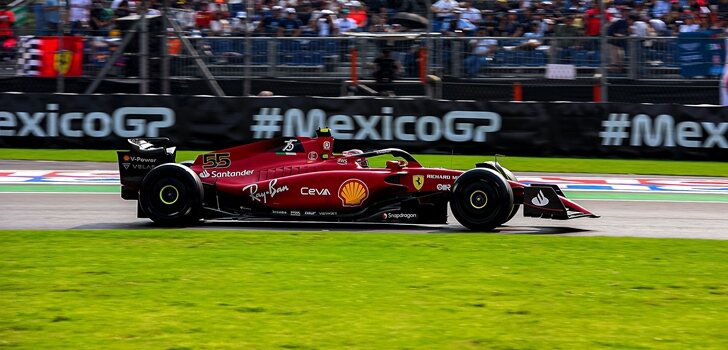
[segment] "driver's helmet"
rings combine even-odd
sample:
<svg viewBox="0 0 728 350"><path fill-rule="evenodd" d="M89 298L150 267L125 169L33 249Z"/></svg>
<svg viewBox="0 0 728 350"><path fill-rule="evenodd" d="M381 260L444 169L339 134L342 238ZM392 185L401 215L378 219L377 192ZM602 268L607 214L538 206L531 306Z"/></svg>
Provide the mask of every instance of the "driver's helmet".
<svg viewBox="0 0 728 350"><path fill-rule="evenodd" d="M346 157L350 156L354 156L365 153L362 150L358 149L353 149L342 152L342 155ZM368 168L369 166L368 159L366 158L360 158L356 160L357 164L363 168Z"/></svg>

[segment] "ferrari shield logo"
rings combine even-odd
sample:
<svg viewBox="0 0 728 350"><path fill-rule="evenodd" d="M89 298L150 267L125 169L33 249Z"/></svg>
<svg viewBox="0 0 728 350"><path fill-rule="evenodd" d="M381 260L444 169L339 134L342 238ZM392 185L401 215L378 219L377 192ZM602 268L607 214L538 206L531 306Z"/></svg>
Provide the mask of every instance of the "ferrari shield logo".
<svg viewBox="0 0 728 350"><path fill-rule="evenodd" d="M71 65L72 57L72 52L68 50L63 50L58 52L54 56L54 68L58 73L63 75L67 74L70 69Z"/></svg>
<svg viewBox="0 0 728 350"><path fill-rule="evenodd" d="M413 179L412 177L414 188L419 191L423 186L424 184L424 176L422 175L413 175Z"/></svg>

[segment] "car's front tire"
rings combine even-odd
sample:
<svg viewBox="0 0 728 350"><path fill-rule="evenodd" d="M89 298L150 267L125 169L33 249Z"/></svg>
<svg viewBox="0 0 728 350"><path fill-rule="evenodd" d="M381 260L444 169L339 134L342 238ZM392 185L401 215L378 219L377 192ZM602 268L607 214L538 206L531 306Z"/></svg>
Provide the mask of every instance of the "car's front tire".
<svg viewBox="0 0 728 350"><path fill-rule="evenodd" d="M513 209L513 193L510 186L503 176L494 170L486 168L476 168L468 171L459 176L454 185L450 206L454 216L462 225L472 230L483 231L489 231L507 221Z"/></svg>
<svg viewBox="0 0 728 350"><path fill-rule="evenodd" d="M186 226L195 224L201 219L203 191L202 183L197 175L189 168L180 164L172 163L167 163L158 166L151 170L144 178L140 188L139 203L141 208L155 223L166 226Z"/></svg>

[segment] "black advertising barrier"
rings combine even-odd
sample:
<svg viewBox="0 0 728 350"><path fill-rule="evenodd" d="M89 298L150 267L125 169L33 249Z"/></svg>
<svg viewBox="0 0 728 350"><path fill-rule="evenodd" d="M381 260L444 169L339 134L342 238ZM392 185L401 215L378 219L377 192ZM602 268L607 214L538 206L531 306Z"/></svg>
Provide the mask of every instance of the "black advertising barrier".
<svg viewBox="0 0 728 350"><path fill-rule="evenodd" d="M462 154L546 156L568 156L724 160L728 154L728 113L724 107L697 107L674 105L500 102L482 101L442 101L423 99L276 97L238 97L110 95L34 94L0 94L0 147L126 149L126 137L168 137L182 149L212 150L271 137L309 135L319 126L330 126L337 140L336 149L398 147L414 152L436 152Z"/></svg>
<svg viewBox="0 0 728 350"><path fill-rule="evenodd" d="M602 104L586 103L550 103L546 108L551 120L548 137L553 142L549 155L567 155L587 157L606 157L724 161L728 160L728 109L721 106L686 106L674 104L639 104L617 103Z"/></svg>

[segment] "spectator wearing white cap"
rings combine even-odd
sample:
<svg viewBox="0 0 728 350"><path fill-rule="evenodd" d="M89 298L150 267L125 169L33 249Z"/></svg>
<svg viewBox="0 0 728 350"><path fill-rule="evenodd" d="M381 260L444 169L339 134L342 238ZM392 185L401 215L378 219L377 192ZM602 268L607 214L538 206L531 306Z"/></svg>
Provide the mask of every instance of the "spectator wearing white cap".
<svg viewBox="0 0 728 350"><path fill-rule="evenodd" d="M289 37L296 37L300 36L303 24L298 17L295 8L288 8L285 10L286 16L279 21L279 28L278 26L277 36L282 37L282 36Z"/></svg>
<svg viewBox="0 0 728 350"><path fill-rule="evenodd" d="M253 30L249 27L253 24L249 22L247 27L246 25L246 21L248 17L246 11L238 11L235 16L231 21L232 30L236 34L244 34Z"/></svg>
<svg viewBox="0 0 728 350"><path fill-rule="evenodd" d="M270 13L267 13L263 19L261 20L256 28L255 32L262 33L266 35L275 35L278 33L279 23L282 18L282 7L278 6L273 6Z"/></svg>
<svg viewBox="0 0 728 350"><path fill-rule="evenodd" d="M336 23L340 34L343 34L347 32L356 30L357 26L356 22L353 19L348 17L349 12L349 8L342 8L340 11L339 16L337 16Z"/></svg>
<svg viewBox="0 0 728 350"><path fill-rule="evenodd" d="M339 32L338 26L336 21L336 17L332 10L322 10L318 16L312 16L312 22L311 27L316 29L318 37L325 37L338 36Z"/></svg>

